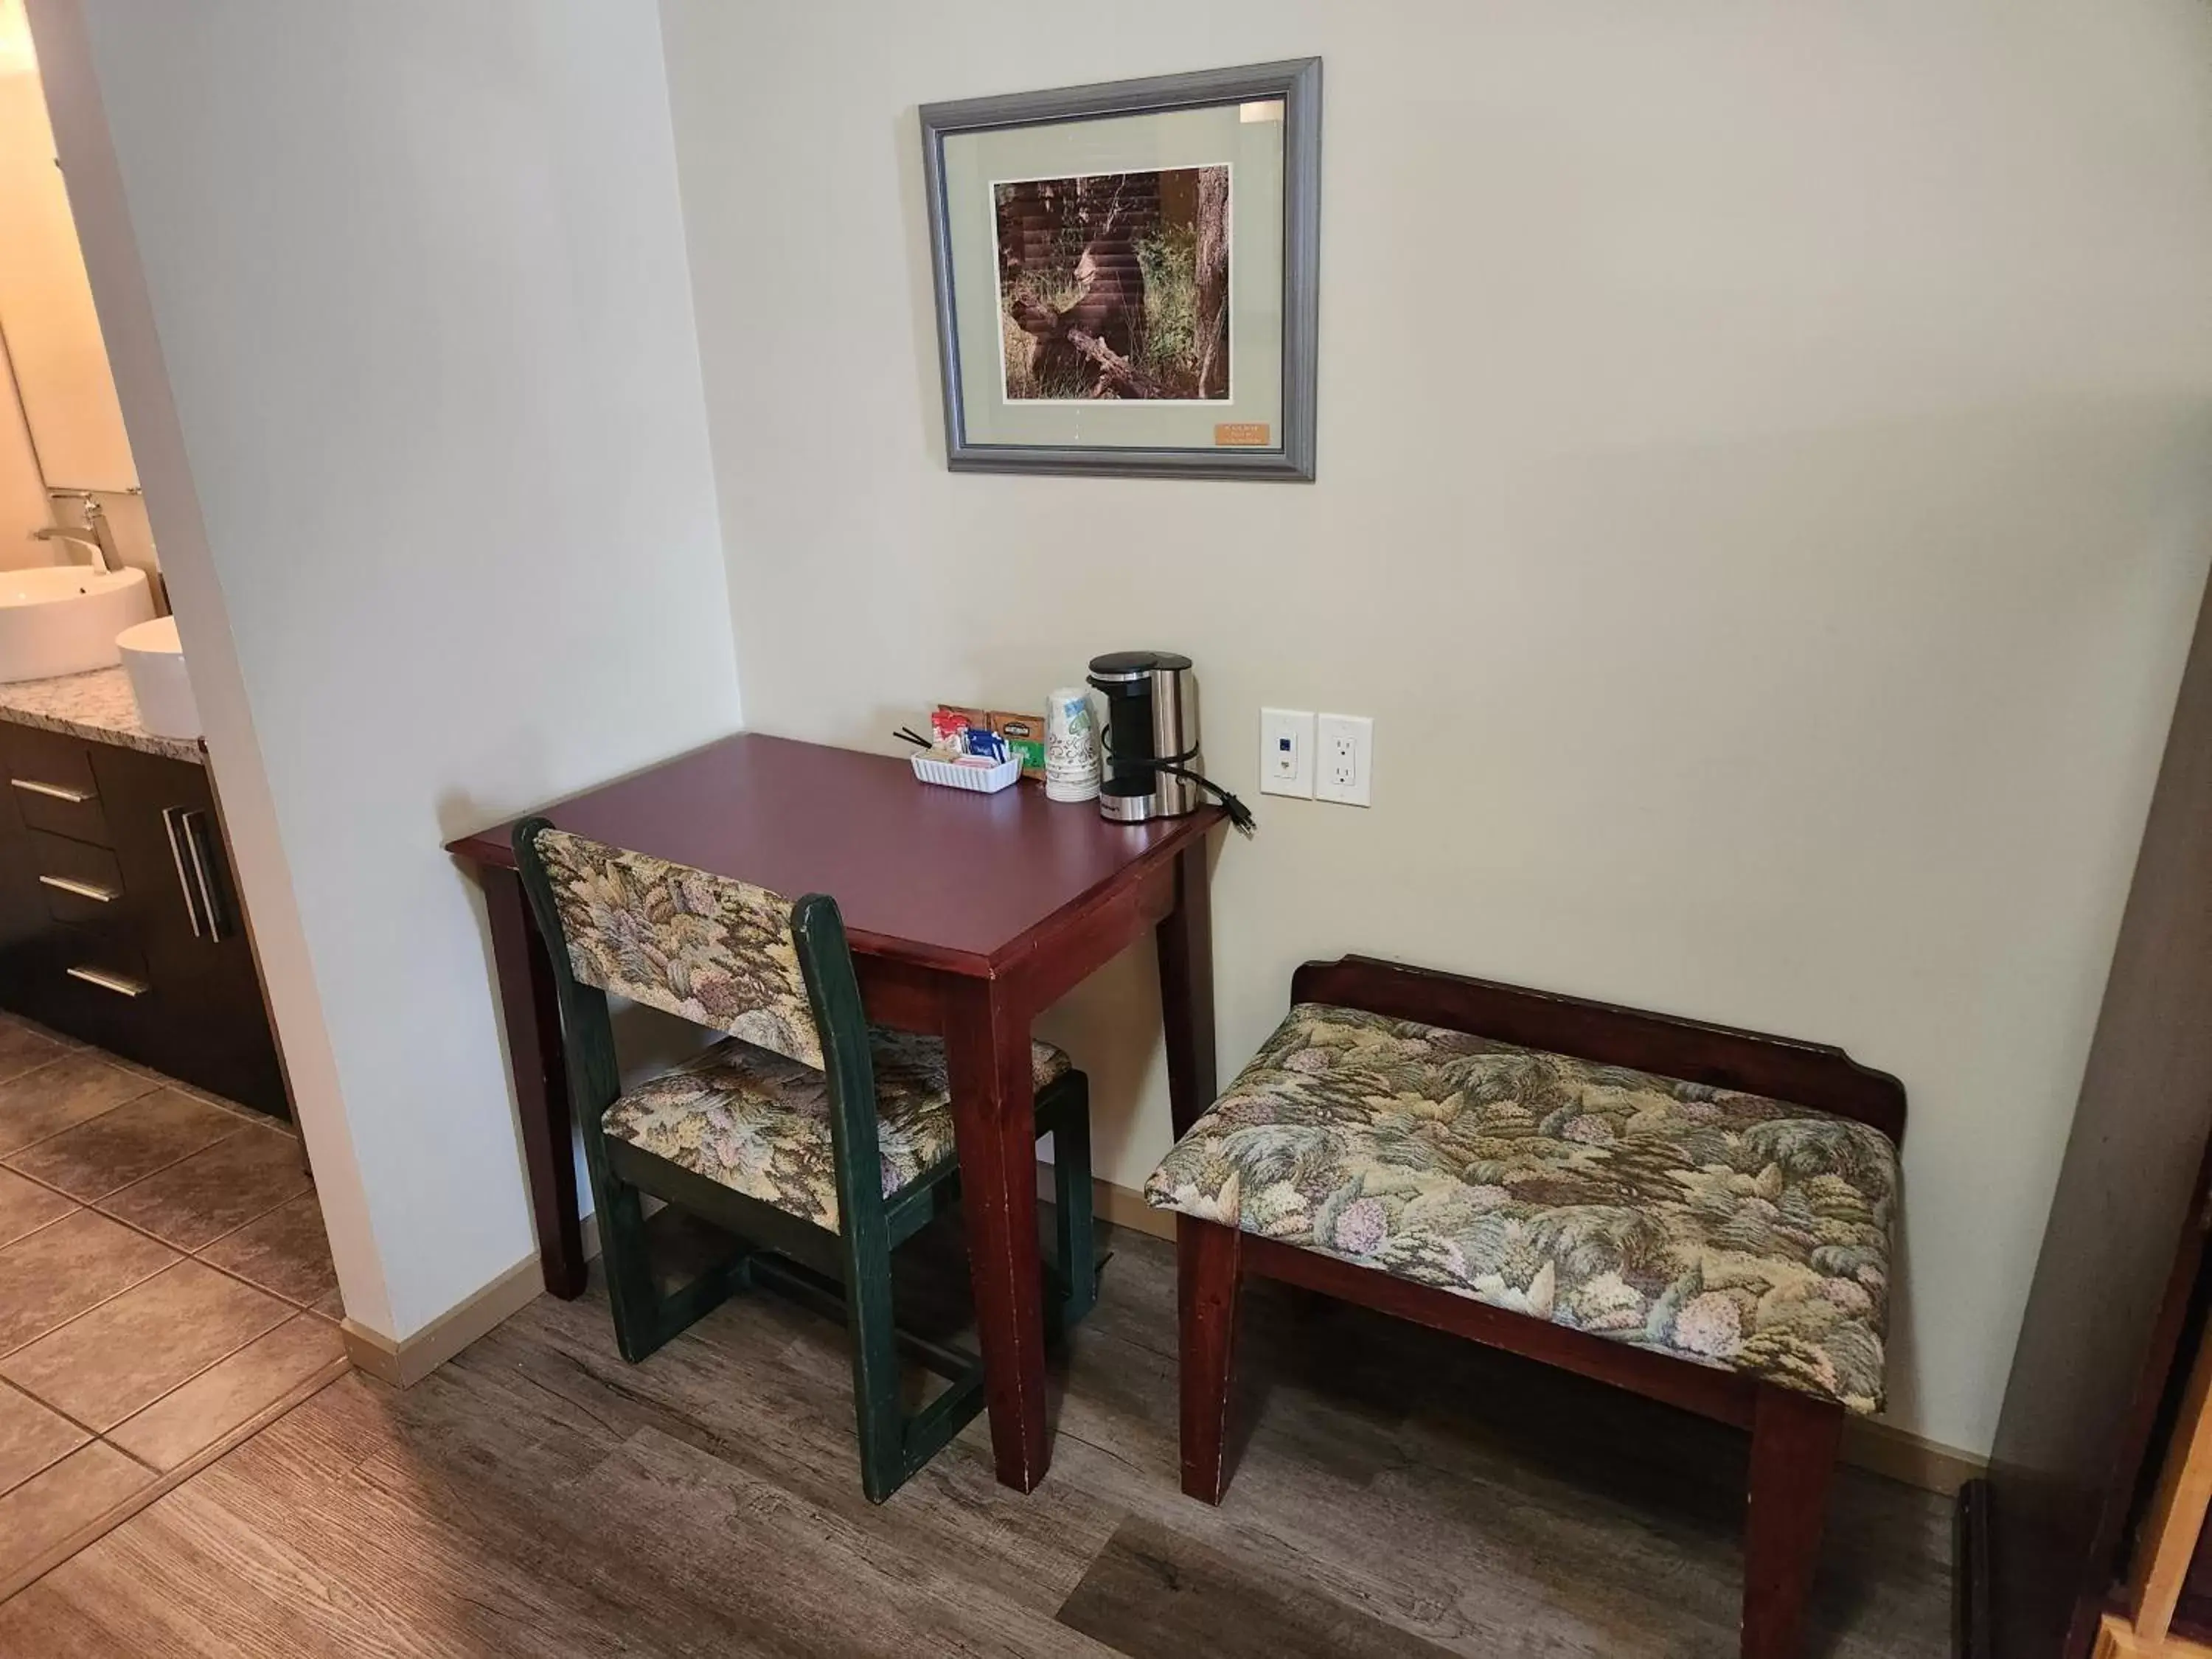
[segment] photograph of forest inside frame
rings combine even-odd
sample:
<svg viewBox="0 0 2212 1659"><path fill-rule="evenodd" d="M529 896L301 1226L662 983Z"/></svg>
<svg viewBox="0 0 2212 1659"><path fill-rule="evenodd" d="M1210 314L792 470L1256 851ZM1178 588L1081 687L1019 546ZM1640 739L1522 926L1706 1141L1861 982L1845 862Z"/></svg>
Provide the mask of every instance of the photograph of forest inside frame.
<svg viewBox="0 0 2212 1659"><path fill-rule="evenodd" d="M1227 401L1230 392L1231 343L1229 314L1230 167L1215 166L994 183L1004 389L1007 401L1075 400Z"/></svg>

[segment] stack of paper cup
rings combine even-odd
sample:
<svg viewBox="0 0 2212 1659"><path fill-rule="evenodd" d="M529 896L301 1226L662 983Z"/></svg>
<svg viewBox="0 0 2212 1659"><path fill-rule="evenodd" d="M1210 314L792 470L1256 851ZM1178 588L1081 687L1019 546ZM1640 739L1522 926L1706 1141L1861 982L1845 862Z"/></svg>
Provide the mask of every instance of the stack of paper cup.
<svg viewBox="0 0 2212 1659"><path fill-rule="evenodd" d="M1051 692L1046 716L1046 793L1050 800L1077 803L1094 799L1100 789L1100 765L1097 720L1087 686L1060 688Z"/></svg>

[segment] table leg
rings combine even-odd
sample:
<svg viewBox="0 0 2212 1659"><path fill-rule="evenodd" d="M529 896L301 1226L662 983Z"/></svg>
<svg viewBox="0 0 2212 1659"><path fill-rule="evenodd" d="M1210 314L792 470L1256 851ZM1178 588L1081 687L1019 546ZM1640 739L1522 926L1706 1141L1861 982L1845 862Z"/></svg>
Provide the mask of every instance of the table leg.
<svg viewBox="0 0 2212 1659"><path fill-rule="evenodd" d="M1176 860L1176 902L1156 929L1173 1130L1178 1138L1212 1105L1217 1095L1215 1022L1206 837L1199 837L1188 843Z"/></svg>
<svg viewBox="0 0 2212 1659"><path fill-rule="evenodd" d="M527 1176L546 1290L558 1297L574 1299L584 1291L587 1272L579 1222L568 1087L551 962L527 908L519 876L510 869L487 866L480 872L491 929L501 1000L524 1144Z"/></svg>
<svg viewBox="0 0 2212 1659"><path fill-rule="evenodd" d="M970 1273L998 1480L1019 1492L1035 1489L1048 1466L1040 1254L1037 1237L1034 1096L1026 1015L1000 983L962 980L945 997L945 1036Z"/></svg>

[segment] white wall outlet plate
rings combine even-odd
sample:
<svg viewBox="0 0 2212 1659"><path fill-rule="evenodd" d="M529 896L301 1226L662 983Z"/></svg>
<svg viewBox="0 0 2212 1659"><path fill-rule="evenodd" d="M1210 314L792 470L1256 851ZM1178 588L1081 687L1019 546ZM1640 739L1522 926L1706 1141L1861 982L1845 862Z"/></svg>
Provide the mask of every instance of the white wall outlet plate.
<svg viewBox="0 0 2212 1659"><path fill-rule="evenodd" d="M1314 749L1316 727L1315 716L1310 712L1264 708L1261 712L1260 789L1264 793L1311 799L1315 793Z"/></svg>
<svg viewBox="0 0 2212 1659"><path fill-rule="evenodd" d="M1363 806L1370 805L1373 752L1373 722L1369 717L1323 714L1317 716L1312 793L1316 799Z"/></svg>

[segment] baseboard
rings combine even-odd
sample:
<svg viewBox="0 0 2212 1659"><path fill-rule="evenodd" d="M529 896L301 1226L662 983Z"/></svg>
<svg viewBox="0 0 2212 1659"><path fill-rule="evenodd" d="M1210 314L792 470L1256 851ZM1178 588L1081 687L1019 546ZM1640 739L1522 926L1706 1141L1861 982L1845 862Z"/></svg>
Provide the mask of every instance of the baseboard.
<svg viewBox="0 0 2212 1659"><path fill-rule="evenodd" d="M1986 1473L1986 1460L1876 1419L1853 1417L1846 1422L1841 1455L1846 1462L1907 1485L1948 1496ZM1094 1182L1096 1212L1109 1224L1172 1242L1176 1232L1174 1213L1149 1206L1139 1194L1102 1179ZM1039 1195L1049 1200L1053 1188L1052 1166L1039 1164Z"/></svg>
<svg viewBox="0 0 2212 1659"><path fill-rule="evenodd" d="M1846 1419L1840 1455L1845 1462L1903 1483L1945 1496L1953 1496L1970 1482L1985 1477L1988 1466L1984 1457L1928 1438L1879 1419L1854 1417Z"/></svg>
<svg viewBox="0 0 2212 1659"><path fill-rule="evenodd" d="M1102 1179L1093 1181L1096 1216L1109 1224L1173 1243L1176 1236L1174 1213L1153 1208L1146 1202L1141 1194ZM1037 1169L1039 1198L1049 1200L1054 1193L1054 1172L1051 1164L1039 1163Z"/></svg>
<svg viewBox="0 0 2212 1659"><path fill-rule="evenodd" d="M536 1298L544 1291L543 1271L536 1250L459 1305L407 1338L396 1341L347 1318L340 1324L347 1353L355 1366L394 1388L408 1388Z"/></svg>

